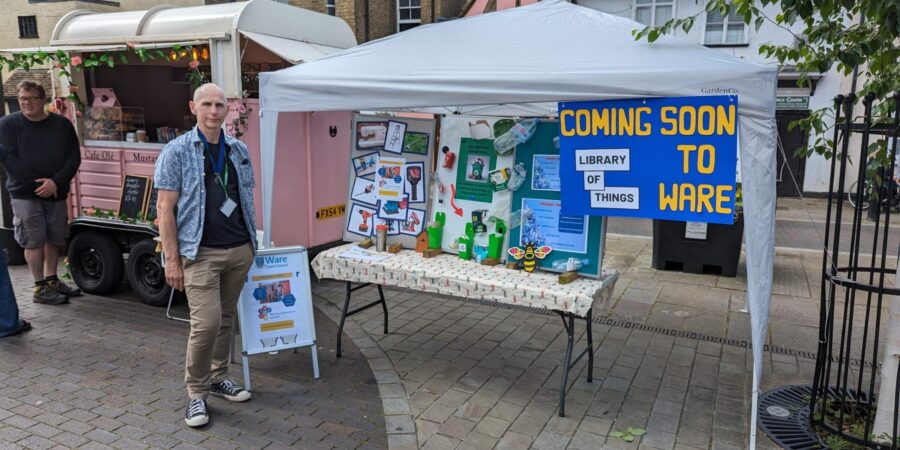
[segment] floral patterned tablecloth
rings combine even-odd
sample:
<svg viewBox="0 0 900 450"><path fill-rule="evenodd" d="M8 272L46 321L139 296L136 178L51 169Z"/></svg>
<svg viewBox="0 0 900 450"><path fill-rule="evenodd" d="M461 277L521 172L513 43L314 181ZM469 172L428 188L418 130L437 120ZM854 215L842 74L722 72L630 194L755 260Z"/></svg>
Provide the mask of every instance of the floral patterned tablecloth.
<svg viewBox="0 0 900 450"><path fill-rule="evenodd" d="M404 250L383 261L375 262L349 259L339 256L356 244L349 244L321 252L312 262L312 267L318 277L361 283L374 283L433 293L555 310L584 317L592 307L595 311L604 308L611 297L619 273L614 270L602 269L600 279L580 278L568 284L558 284L558 274L507 269L504 265L484 266L472 261L465 261L452 254L444 254L431 258L425 258L411 250Z"/></svg>

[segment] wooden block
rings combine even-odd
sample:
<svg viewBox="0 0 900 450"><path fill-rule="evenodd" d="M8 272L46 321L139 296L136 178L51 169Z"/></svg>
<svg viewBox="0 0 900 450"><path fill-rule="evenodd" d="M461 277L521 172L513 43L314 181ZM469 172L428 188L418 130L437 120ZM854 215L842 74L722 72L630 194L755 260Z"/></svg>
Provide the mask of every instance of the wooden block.
<svg viewBox="0 0 900 450"><path fill-rule="evenodd" d="M362 248L367 249L373 246L374 245L374 241L370 238L366 238L358 243L357 245Z"/></svg>
<svg viewBox="0 0 900 450"><path fill-rule="evenodd" d="M570 272L565 272L559 275L559 284L567 284L579 278L578 272L572 271L568 271Z"/></svg>
<svg viewBox="0 0 900 450"><path fill-rule="evenodd" d="M494 266L500 264L500 260L496 258L486 258L481 261L482 266L483 265L490 266Z"/></svg>
<svg viewBox="0 0 900 450"><path fill-rule="evenodd" d="M402 249L402 245L399 243L393 243L395 244L391 244L388 248L388 252L394 254L399 253Z"/></svg>
<svg viewBox="0 0 900 450"><path fill-rule="evenodd" d="M443 253L441 249L426 249L426 250L422 252L423 257L426 258L430 258L436 256L437 256Z"/></svg>
<svg viewBox="0 0 900 450"><path fill-rule="evenodd" d="M519 263L517 262L509 262L506 264L506 268L510 269L515 270L519 269Z"/></svg>

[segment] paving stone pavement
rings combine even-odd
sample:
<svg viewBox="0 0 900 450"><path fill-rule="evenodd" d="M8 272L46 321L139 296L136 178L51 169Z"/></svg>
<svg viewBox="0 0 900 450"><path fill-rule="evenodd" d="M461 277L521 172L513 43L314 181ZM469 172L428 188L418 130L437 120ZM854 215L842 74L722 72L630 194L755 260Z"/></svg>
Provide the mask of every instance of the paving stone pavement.
<svg viewBox="0 0 900 450"><path fill-rule="evenodd" d="M307 350L251 359L256 395L246 409L212 400L213 425L201 431L185 429L181 420L184 397L181 377L186 325L164 319L161 309L142 306L126 289L109 298L91 297L63 307L36 306L26 299L27 271L20 266L12 269L24 316L37 326L26 336L0 341L0 448L148 447L171 448L335 448L662 449L745 448L748 437L752 359L743 261L736 278L652 270L652 239L610 235L605 263L622 273L608 308L594 313L594 383L586 383L586 359L577 364L570 375L566 418L557 417L557 400L566 333L556 314L387 288L391 333L383 334L381 309L375 307L348 319L343 341L345 357L334 359L333 346L346 284L329 280L313 282L322 379L312 381ZM777 249L768 350L765 354L763 390L786 384L811 382L817 329L821 253L796 249ZM609 433L631 427L645 428L648 433L629 443ZM354 305L376 299L375 287L354 292ZM576 324L578 347L584 345L584 321ZM776 448L760 431L758 448Z"/></svg>
<svg viewBox="0 0 900 450"><path fill-rule="evenodd" d="M315 449L344 448L379 449L388 445L376 381L363 353L351 342L344 342L342 359L333 358L336 325L320 312L316 312L321 379L313 379L309 349L250 357L253 397L248 403L235 404L210 396L211 424L200 429L188 429L182 420L187 398L183 382L183 364L188 324L165 319L164 309L143 305L125 287L113 297L84 296L62 306L33 305L29 295L30 276L23 265L11 268L22 317L33 323L35 329L21 336L0 339L0 448L160 448L167 449L294 448ZM238 381L242 377L239 363L231 366L231 375ZM183 305L178 314L186 314Z"/></svg>

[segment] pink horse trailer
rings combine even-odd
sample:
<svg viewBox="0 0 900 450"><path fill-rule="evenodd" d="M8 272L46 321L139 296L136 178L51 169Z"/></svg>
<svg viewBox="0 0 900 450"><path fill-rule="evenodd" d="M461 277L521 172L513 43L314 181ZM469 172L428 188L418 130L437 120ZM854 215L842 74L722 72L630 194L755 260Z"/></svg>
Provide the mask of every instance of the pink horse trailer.
<svg viewBox="0 0 900 450"><path fill-rule="evenodd" d="M89 55L93 52L105 52L116 62L115 67L96 67L88 71L72 70L75 87L62 78L56 94L75 90L87 106L82 113L63 101L53 102L59 113L72 117L82 141L82 164L73 182L70 198L71 214L68 260L74 281L88 293L107 294L119 286L125 273L133 290L148 304L164 306L170 295L154 239L159 234L154 225L155 207L152 179L156 160L165 143L193 126L188 106L194 87L188 76L194 65L206 80L224 87L230 110L224 131L241 140L249 147L258 185L254 193L257 226L263 228L259 155L258 74L305 62L357 45L352 31L342 19L266 0L180 8L159 5L147 11L112 13L74 11L61 18L53 32L49 48L5 50L9 53L62 50L71 55ZM280 119L279 164L275 171L274 211L271 240L280 246L301 245L312 249L341 239L343 217L333 214L346 198L352 116L350 112L283 114ZM134 50L161 51L168 58L145 61L137 60Z"/></svg>

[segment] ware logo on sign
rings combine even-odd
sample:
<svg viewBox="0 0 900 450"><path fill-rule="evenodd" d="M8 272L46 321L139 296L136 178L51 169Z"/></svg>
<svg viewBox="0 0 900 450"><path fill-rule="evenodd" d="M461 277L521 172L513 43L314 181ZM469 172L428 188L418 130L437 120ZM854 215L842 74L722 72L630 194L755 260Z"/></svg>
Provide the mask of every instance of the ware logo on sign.
<svg viewBox="0 0 900 450"><path fill-rule="evenodd" d="M264 257L259 257L255 258L255 263L257 268L261 268L282 267L287 266L288 262L288 258L283 256L266 256Z"/></svg>
<svg viewBox="0 0 900 450"><path fill-rule="evenodd" d="M737 151L738 101L737 96L700 96L690 97L581 102L563 102L559 104L562 212L567 215L593 215L620 216L730 224L734 218L735 186Z"/></svg>

